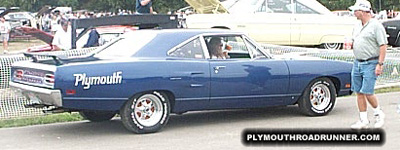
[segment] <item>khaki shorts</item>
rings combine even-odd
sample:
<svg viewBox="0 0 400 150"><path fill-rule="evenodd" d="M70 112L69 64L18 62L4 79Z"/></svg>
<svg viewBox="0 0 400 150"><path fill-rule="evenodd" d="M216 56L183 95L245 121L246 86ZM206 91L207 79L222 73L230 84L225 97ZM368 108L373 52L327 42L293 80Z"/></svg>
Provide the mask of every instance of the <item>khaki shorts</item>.
<svg viewBox="0 0 400 150"><path fill-rule="evenodd" d="M9 41L9 34L7 33L1 33L0 36L0 41Z"/></svg>

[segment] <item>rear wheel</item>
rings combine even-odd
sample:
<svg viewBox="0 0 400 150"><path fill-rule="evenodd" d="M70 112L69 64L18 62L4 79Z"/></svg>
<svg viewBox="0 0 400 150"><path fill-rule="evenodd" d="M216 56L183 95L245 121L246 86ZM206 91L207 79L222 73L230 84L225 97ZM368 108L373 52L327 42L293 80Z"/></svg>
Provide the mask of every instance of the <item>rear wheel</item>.
<svg viewBox="0 0 400 150"><path fill-rule="evenodd" d="M342 44L340 43L326 43L322 44L323 48L330 50L340 50L342 46Z"/></svg>
<svg viewBox="0 0 400 150"><path fill-rule="evenodd" d="M120 112L123 125L129 130L135 133L140 133L138 134L147 133L151 133L156 132L162 129L167 123L169 118L170 110L170 103L168 98L165 94L155 91L154 92L141 94L128 101L123 107Z"/></svg>
<svg viewBox="0 0 400 150"><path fill-rule="evenodd" d="M301 111L305 114L311 116L320 116L328 114L333 108L335 104L336 98L336 90L335 86L331 80L327 78L319 78L314 80L307 86L307 87L304 91L301 98L299 99L298 104Z"/></svg>
<svg viewBox="0 0 400 150"><path fill-rule="evenodd" d="M115 116L116 112L106 111L81 111L79 112L82 117L87 120L90 120L92 122L96 122L107 121L111 119Z"/></svg>

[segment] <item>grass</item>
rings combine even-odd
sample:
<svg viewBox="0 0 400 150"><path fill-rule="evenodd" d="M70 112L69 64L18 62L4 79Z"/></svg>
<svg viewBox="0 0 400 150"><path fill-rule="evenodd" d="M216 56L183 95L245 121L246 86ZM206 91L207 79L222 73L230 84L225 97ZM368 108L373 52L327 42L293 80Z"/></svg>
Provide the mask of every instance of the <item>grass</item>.
<svg viewBox="0 0 400 150"><path fill-rule="evenodd" d="M8 51L11 52L16 51L20 51L25 50L30 47L42 45L46 45L46 43L40 40L36 39L32 39L28 40L23 40L9 41ZM3 46L1 41L0 43L0 53L4 52L3 51Z"/></svg>
<svg viewBox="0 0 400 150"><path fill-rule="evenodd" d="M398 86L394 87L383 88L375 90L375 92L376 94L383 93L395 92L399 92L400 91L400 87Z"/></svg>
<svg viewBox="0 0 400 150"><path fill-rule="evenodd" d="M78 114L80 113L60 113L62 114L57 114L41 116L37 117L28 118L24 118L5 120L0 120L0 128L16 127L34 125L43 124L47 124L60 122L64 122L79 121L84 119Z"/></svg>

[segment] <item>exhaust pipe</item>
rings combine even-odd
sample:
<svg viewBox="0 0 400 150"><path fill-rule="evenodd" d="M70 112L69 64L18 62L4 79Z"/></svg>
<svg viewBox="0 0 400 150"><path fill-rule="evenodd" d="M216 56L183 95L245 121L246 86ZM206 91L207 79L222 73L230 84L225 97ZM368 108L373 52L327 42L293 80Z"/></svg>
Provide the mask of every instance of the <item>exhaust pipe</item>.
<svg viewBox="0 0 400 150"><path fill-rule="evenodd" d="M43 113L48 114L54 114L58 113L71 112L69 110L62 108L52 108L54 109L47 110L43 110Z"/></svg>
<svg viewBox="0 0 400 150"><path fill-rule="evenodd" d="M23 106L26 108L40 108L49 107L49 105L35 103L33 104L27 104Z"/></svg>

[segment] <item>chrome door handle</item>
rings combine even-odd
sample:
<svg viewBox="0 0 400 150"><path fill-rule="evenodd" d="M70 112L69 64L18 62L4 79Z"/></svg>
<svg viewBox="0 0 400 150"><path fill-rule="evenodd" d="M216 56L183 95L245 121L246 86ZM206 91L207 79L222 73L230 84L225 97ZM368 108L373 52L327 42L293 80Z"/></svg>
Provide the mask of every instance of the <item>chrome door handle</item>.
<svg viewBox="0 0 400 150"><path fill-rule="evenodd" d="M218 70L224 69L227 67L225 66L216 66L214 67L214 71L216 74L220 71Z"/></svg>
<svg viewBox="0 0 400 150"><path fill-rule="evenodd" d="M182 78L180 77L171 77L170 79L171 81L182 80Z"/></svg>
<svg viewBox="0 0 400 150"><path fill-rule="evenodd" d="M203 87L205 85L201 84L190 84L190 87L196 88L197 87Z"/></svg>

